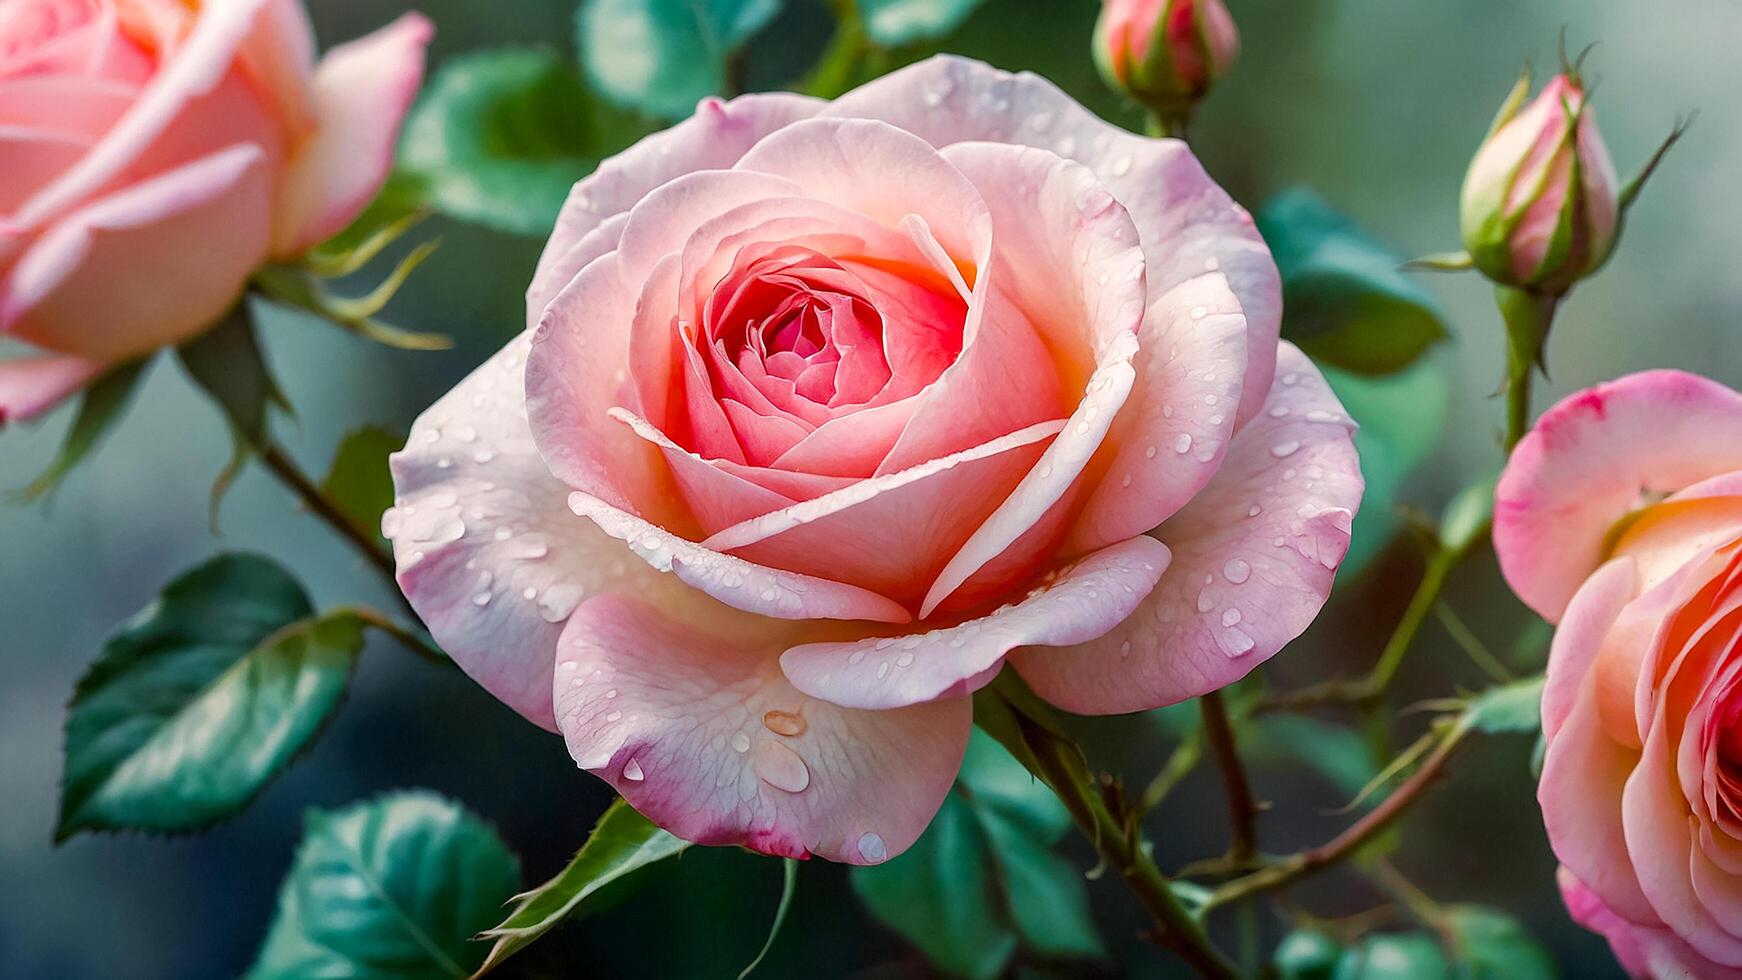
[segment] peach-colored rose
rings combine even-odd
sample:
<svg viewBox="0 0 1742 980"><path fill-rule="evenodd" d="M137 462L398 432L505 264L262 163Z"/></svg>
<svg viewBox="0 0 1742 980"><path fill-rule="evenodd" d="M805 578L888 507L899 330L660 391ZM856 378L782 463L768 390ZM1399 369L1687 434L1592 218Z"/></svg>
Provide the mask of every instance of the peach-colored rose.
<svg viewBox="0 0 1742 980"><path fill-rule="evenodd" d="M1362 489L1347 418L1315 368L1290 344L1278 349L1278 272L1247 214L1209 179L1181 141L1143 139L1104 124L1044 80L941 57L891 74L829 103L787 94L704 101L693 117L608 161L573 190L529 290L529 330L428 410L392 462L399 500L384 519L406 594L442 645L479 682L532 720L561 731L574 758L666 829L692 840L871 864L907 848L929 821L956 773L970 727L969 693L989 682L1007 657L1041 696L1076 712L1133 712L1203 693L1242 677L1306 628L1328 594Z"/></svg>
<svg viewBox="0 0 1742 980"><path fill-rule="evenodd" d="M1562 888L1575 918L1608 937L1623 965L1636 975L1659 977L1742 977L1742 394L1695 375L1660 371L1637 374L1574 395L1547 412L1518 447L1498 487L1495 542L1508 581L1527 603L1559 626L1552 646L1542 709L1547 750L1538 794L1551 844L1563 865Z"/></svg>
<svg viewBox="0 0 1742 980"><path fill-rule="evenodd" d="M296 257L346 226L378 191L390 167L397 130L420 81L430 24L415 13L364 39L333 49L317 66L312 32L300 0L0 0L0 333L42 349L46 355L0 363L0 423L42 412L110 366L198 333L234 302L250 273L267 260Z"/></svg>

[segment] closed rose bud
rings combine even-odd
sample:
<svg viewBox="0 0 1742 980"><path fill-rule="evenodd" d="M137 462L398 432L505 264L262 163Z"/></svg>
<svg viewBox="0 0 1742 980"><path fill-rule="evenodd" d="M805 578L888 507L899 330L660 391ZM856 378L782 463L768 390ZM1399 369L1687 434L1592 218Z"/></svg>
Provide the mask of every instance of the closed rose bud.
<svg viewBox="0 0 1742 980"><path fill-rule="evenodd" d="M1576 72L1557 75L1527 107L1515 112L1527 82L1523 82L1470 165L1461 194L1461 227L1464 244L1476 267L1496 282L1554 296L1601 266L1614 245L1618 224L1618 180Z"/></svg>
<svg viewBox="0 0 1742 980"><path fill-rule="evenodd" d="M1232 18L1221 0L1106 0L1096 29L1095 58L1108 85L1126 93L1165 116L1182 117L1228 69L1238 53L1238 35Z"/></svg>

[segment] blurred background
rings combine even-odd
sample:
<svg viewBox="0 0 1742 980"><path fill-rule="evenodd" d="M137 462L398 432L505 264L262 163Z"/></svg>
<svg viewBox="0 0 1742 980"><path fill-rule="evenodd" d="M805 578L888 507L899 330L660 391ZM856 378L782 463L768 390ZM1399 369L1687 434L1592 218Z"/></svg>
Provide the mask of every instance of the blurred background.
<svg viewBox="0 0 1742 980"><path fill-rule="evenodd" d="M157 360L126 421L46 505L0 507L0 788L0 973L23 978L228 978L249 965L310 806L334 807L396 787L428 787L461 800L494 824L520 856L529 885L559 869L609 798L604 784L576 771L559 740L532 727L459 676L371 638L350 696L327 735L237 819L191 839L84 835L52 848L66 698L114 624L139 609L176 573L221 549L261 550L293 568L320 604L392 601L347 549L260 471L249 470L226 501L220 537L207 528L207 488L231 450L222 422L168 358ZM1614 0L1468 0L1422 4L1367 0L1227 0L1242 33L1241 61L1200 110L1192 140L1211 173L1248 207L1303 183L1406 257L1457 246L1457 192L1465 165L1525 59L1550 72L1563 25L1575 47L1594 40L1597 117L1624 178L1640 166L1680 111L1701 116L1634 210L1616 259L1565 304L1548 350L1552 376L1538 402L1641 367L1685 367L1742 387L1742 292L1734 237L1742 222L1741 8L1732 0L1680 0L1673 6ZM309 319L286 315L265 324L269 357L298 412L279 437L317 473L347 428L369 421L398 429L522 327L521 295L542 243L436 218L443 245L386 310L387 320L455 338L451 352L410 354L369 345ZM1521 917L1570 977L1619 976L1602 943L1565 920L1534 801L1527 738L1488 738L1470 747L1412 822L1395 864L1440 901L1483 900ZM509 975L659 977L731 975L760 947L780 888L779 864L733 851L691 849L618 907L558 931L508 966ZM1400 498L1432 509L1498 462L1502 340L1488 287L1473 274L1428 279L1455 333L1428 356L1452 392L1440 441L1427 441ZM990 0L937 48L1044 74L1107 117L1134 127L1139 117L1104 90L1088 58L1092 0ZM920 976L926 961L862 910L840 868L812 861L800 873L798 904L764 968L765 976ZM1366 668L1407 599L1420 569L1408 545L1395 544L1340 584L1330 612L1267 669L1277 687ZM573 58L573 0L422 0L438 27L433 60L500 45L545 46ZM1275 805L1260 822L1267 847L1280 851L1320 842L1349 819L1327 814L1350 795L1305 766L1256 758L1254 782ZM1148 824L1164 870L1223 850L1227 830L1215 772L1201 767ZM1487 644L1526 667L1544 642L1483 555L1457 574L1449 599ZM783 85L828 35L821 0L796 0L750 43L743 75L751 88ZM1139 909L1114 880L1090 883L1096 917L1114 957L1083 975L1165 976L1173 967L1138 939ZM1094 761L1142 784L1172 745L1154 718L1087 721L1079 728ZM1442 630L1430 623L1400 680L1402 703L1483 682ZM21 486L48 464L72 416L0 435L0 487ZM324 43L356 37L406 9L403 0L309 0ZM1384 901L1358 878L1336 872L1295 889L1297 902L1323 916L1353 915ZM1085 870L1094 860L1072 840L1065 852Z"/></svg>

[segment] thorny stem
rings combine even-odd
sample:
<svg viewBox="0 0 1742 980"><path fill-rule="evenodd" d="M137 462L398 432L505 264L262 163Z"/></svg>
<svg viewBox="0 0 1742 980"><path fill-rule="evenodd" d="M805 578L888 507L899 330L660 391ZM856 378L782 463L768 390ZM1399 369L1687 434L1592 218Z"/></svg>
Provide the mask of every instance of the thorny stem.
<svg viewBox="0 0 1742 980"><path fill-rule="evenodd" d="M1262 892L1280 888L1325 869L1348 857L1403 815L1425 792L1440 774L1470 729L1462 718L1451 724L1419 769L1385 800L1330 841L1317 847L1287 856L1264 868L1224 884L1213 892L1204 909L1205 914L1213 909Z"/></svg>
<svg viewBox="0 0 1742 980"><path fill-rule="evenodd" d="M1244 865L1254 857L1257 851L1256 820L1259 810L1238 750L1236 735L1224 700L1219 692L1210 692L1199 698L1205 736L1222 777L1230 819L1230 857L1235 866Z"/></svg>

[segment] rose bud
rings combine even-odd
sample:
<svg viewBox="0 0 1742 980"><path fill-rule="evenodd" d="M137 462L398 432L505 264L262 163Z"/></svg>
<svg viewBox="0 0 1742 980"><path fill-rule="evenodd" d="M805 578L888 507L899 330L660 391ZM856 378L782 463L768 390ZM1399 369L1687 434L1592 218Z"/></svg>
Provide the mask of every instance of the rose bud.
<svg viewBox="0 0 1742 980"><path fill-rule="evenodd" d="M1551 295L1562 293L1603 264L1615 243L1619 221L1617 177L1576 69L1557 75L1525 109L1517 111L1528 86L1528 75L1521 80L1468 169L1461 195L1461 227L1464 243L1474 265L1495 282Z"/></svg>
<svg viewBox="0 0 1742 980"><path fill-rule="evenodd" d="M1149 106L1164 118L1182 121L1218 78L1224 75L1239 51L1236 27L1222 0L1106 0L1096 29L1094 55L1107 85Z"/></svg>

